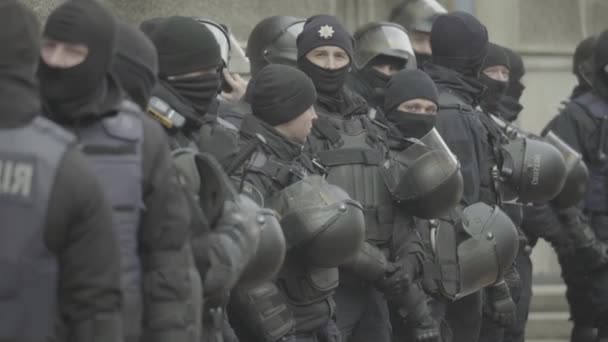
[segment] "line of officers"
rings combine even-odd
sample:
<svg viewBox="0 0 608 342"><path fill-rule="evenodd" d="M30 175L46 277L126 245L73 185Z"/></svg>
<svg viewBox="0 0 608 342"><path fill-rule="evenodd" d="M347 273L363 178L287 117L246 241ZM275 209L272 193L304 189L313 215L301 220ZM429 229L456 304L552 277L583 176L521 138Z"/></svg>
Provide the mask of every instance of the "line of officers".
<svg viewBox="0 0 608 342"><path fill-rule="evenodd" d="M258 342L523 341L531 293L530 249L539 237L549 240L558 252L567 284L575 328L572 341L604 341L608 336L608 284L604 268L607 213L605 134L608 109L608 34L584 43L577 53L574 71L580 82L571 100L539 137L513 125L521 110L523 62L513 51L488 42L487 28L467 12L447 12L435 1L407 1L393 9L390 22L369 23L351 35L334 16L318 15L304 20L286 16L268 17L253 28L246 47L253 78L248 83L227 71L233 50L239 49L225 26L208 19L176 16L146 20L138 28L117 19L95 0L68 0L51 13L41 33L33 13L14 0L0 2L0 142L0 341L143 341L147 342L224 341Z"/></svg>

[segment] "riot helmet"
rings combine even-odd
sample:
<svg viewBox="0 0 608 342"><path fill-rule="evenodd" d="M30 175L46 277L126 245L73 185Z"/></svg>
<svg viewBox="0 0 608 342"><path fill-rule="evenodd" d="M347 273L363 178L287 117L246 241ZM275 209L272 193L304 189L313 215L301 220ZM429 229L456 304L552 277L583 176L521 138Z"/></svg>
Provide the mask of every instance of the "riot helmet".
<svg viewBox="0 0 608 342"><path fill-rule="evenodd" d="M559 150L547 142L525 137L519 137L502 146L504 160L501 172L504 184L518 196L518 203L543 203L552 199L561 191L567 176L566 164Z"/></svg>
<svg viewBox="0 0 608 342"><path fill-rule="evenodd" d="M577 205L583 198L586 193L589 175L588 170L580 154L560 138L554 132L550 131L545 135L545 140L560 151L565 161L567 176L563 187L560 192L551 202L556 206L560 208L565 208Z"/></svg>
<svg viewBox="0 0 608 342"><path fill-rule="evenodd" d="M439 270L439 287L443 295L450 299L455 300L475 292L500 280L504 271L510 267L516 256L519 248L519 238L517 230L514 224L504 212L496 206L489 206L483 203L477 203L465 208L462 212L455 210L447 218L441 219L431 240Z"/></svg>
<svg viewBox="0 0 608 342"><path fill-rule="evenodd" d="M442 14L447 13L447 10L435 0L405 0L394 8L390 14L389 19L391 22L395 22L403 26L409 31L416 31L430 33L435 19Z"/></svg>
<svg viewBox="0 0 608 342"><path fill-rule="evenodd" d="M296 66L297 56L296 38L302 32L305 20L287 16L273 16L263 20L255 26L250 35L247 43L246 54L250 61L251 67L251 73L253 77L259 70L268 64L283 64Z"/></svg>
<svg viewBox="0 0 608 342"><path fill-rule="evenodd" d="M250 222L254 222L260 228L260 240L255 254L244 269L238 282L239 286L248 287L255 287L263 282L273 278L279 271L283 263L287 250L287 246L281 225L275 212L271 209L261 208L258 206L256 210L249 210L250 215ZM246 196L242 195L243 199L241 206L248 202L252 209L258 205Z"/></svg>
<svg viewBox="0 0 608 342"><path fill-rule="evenodd" d="M239 281L240 286L254 286L275 276L282 265L286 252L286 243L282 230L275 213L271 210L262 208L248 196L238 193L221 166L214 157L206 153L195 153L194 160L199 180L198 198L200 207L211 224L215 225L225 213L226 202L232 202L238 214L244 216L242 222L247 224L247 232L259 234L256 252L245 267Z"/></svg>
<svg viewBox="0 0 608 342"><path fill-rule="evenodd" d="M306 178L293 184L279 192L270 199L270 207L276 210L281 218L280 222L283 227L289 250L301 257L305 261L317 267L336 267L353 259L363 244L365 237L365 222L362 206L351 198L345 191L338 187L330 184L321 176L315 175Z"/></svg>
<svg viewBox="0 0 608 342"><path fill-rule="evenodd" d="M231 50L232 46L231 43L230 34L227 27L212 20L203 18L192 18L202 24L206 26L208 30L212 33L216 41L220 48L221 57L224 63L224 67L228 67L229 65Z"/></svg>
<svg viewBox="0 0 608 342"><path fill-rule="evenodd" d="M455 207L460 202L463 191L463 180L460 170L460 166L456 158L449 149L437 131L434 128L420 140L414 140L413 144L396 155L398 175L395 181L396 186L393 191L393 196L401 208L410 215L426 219L437 218Z"/></svg>
<svg viewBox="0 0 608 342"><path fill-rule="evenodd" d="M403 61L403 66L409 69L416 69L416 62L414 52L408 36L404 28L398 24L386 22L374 22L363 26L354 34L355 44L354 66L358 69L364 68L375 58L381 56L393 57Z"/></svg>

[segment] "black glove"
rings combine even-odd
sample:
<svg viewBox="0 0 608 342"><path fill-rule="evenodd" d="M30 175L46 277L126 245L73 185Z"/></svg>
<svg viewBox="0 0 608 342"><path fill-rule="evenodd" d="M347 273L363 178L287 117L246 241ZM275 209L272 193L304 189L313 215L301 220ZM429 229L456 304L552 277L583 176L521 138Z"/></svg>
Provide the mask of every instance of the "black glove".
<svg viewBox="0 0 608 342"><path fill-rule="evenodd" d="M516 306L511 297L509 289L505 281L501 282L501 283L485 288L486 297L486 301L484 308L485 313L496 323L504 327L510 326L514 324L516 319Z"/></svg>
<svg viewBox="0 0 608 342"><path fill-rule="evenodd" d="M410 278L406 271L400 264L394 263L388 263L387 267L386 267L384 276L376 282L376 287L384 294L387 299L392 298L397 298L401 296L406 293L411 283Z"/></svg>
<svg viewBox="0 0 608 342"><path fill-rule="evenodd" d="M412 330L413 336L414 341L419 342L439 342L440 338L440 327L437 321L430 316L426 316L419 321L420 322L415 323Z"/></svg>

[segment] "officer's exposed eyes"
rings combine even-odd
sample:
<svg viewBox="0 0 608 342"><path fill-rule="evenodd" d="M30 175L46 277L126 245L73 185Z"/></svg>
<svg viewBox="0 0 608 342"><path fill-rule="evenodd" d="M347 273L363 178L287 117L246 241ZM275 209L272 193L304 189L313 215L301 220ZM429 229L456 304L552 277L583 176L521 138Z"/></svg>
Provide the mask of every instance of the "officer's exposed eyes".
<svg viewBox="0 0 608 342"><path fill-rule="evenodd" d="M84 44L68 43L46 38L43 38L41 46L41 55L42 61L50 67L67 69L79 65L87 58L89 51L88 47Z"/></svg>
<svg viewBox="0 0 608 342"><path fill-rule="evenodd" d="M487 68L483 70L483 73L487 76L497 81L505 82L509 82L510 73L509 69L505 66L501 65L496 65L498 66L492 66Z"/></svg>
<svg viewBox="0 0 608 342"><path fill-rule="evenodd" d="M341 48L334 46L322 46L314 49L307 53L306 58L311 62L320 67L327 69L333 70L342 68L350 64L350 58L348 54Z"/></svg>
<svg viewBox="0 0 608 342"><path fill-rule="evenodd" d="M170 81L177 80L183 80L194 79L200 76L211 74L219 73L221 71L221 67L215 67L211 68L180 75L169 76L166 78Z"/></svg>
<svg viewBox="0 0 608 342"><path fill-rule="evenodd" d="M414 99L412 100L406 101L400 104L398 110L405 112L412 113L434 115L437 113L437 106L434 102L424 99Z"/></svg>
<svg viewBox="0 0 608 342"><path fill-rule="evenodd" d="M382 64L380 65L374 65L373 68L377 71L387 76L392 76L404 68L393 64Z"/></svg>

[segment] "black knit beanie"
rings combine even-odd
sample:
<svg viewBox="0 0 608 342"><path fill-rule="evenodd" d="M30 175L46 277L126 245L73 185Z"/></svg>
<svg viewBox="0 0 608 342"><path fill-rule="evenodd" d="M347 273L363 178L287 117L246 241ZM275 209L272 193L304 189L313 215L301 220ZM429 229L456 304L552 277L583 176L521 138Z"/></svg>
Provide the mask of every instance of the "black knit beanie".
<svg viewBox="0 0 608 342"><path fill-rule="evenodd" d="M488 33L486 28L482 23L469 13L456 11L451 13L439 16L436 20L432 28L431 35L431 46L433 53L432 58L434 63L456 71L466 76L475 77L478 75L486 55L488 44Z"/></svg>
<svg viewBox="0 0 608 342"><path fill-rule="evenodd" d="M255 78L251 80L249 90L253 115L271 126L276 126L290 121L296 118L302 114L307 110L316 102L317 94L314 86L312 80L301 71L295 68L283 65L275 64L270 64L259 71Z"/></svg>
<svg viewBox="0 0 608 342"><path fill-rule="evenodd" d="M152 89L156 83L158 71L158 62L156 49L148 37L136 27L124 22L119 22L118 29L118 41L116 54L113 62L112 69L113 73L119 81L122 87L133 100L143 108L145 108L151 93Z"/></svg>
<svg viewBox="0 0 608 342"><path fill-rule="evenodd" d="M415 99L425 99L438 104L438 91L436 86L432 79L423 71L416 69L414 70L402 70L392 76L387 86L385 94L385 102L384 106L385 112L392 112L403 102Z"/></svg>
<svg viewBox="0 0 608 342"><path fill-rule="evenodd" d="M302 32L297 38L298 59L304 57L307 53L316 48L322 46L336 46L341 48L346 51L352 61L354 53L354 40L352 36L335 17L328 15L317 15L307 19Z"/></svg>
<svg viewBox="0 0 608 342"><path fill-rule="evenodd" d="M507 53L504 48L498 45L491 43L489 43L486 57L483 63L482 70L490 67L495 66L501 65L505 67L510 70L510 64Z"/></svg>
<svg viewBox="0 0 608 342"><path fill-rule="evenodd" d="M161 77L180 75L221 66L222 62L220 48L215 39L214 35L203 25L191 18L175 16L161 21L157 28L152 31L151 38L158 52L159 68L159 73Z"/></svg>

